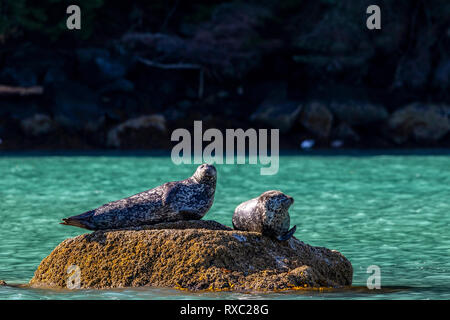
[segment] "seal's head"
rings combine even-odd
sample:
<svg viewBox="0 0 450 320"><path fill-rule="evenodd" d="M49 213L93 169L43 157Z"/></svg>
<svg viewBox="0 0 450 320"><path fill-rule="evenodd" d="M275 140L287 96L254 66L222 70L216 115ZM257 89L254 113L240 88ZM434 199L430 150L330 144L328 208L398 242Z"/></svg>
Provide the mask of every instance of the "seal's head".
<svg viewBox="0 0 450 320"><path fill-rule="evenodd" d="M217 172L215 167L213 165L205 164L201 164L196 170L193 176L193 179L198 183L202 183L211 184L215 185L217 176Z"/></svg>
<svg viewBox="0 0 450 320"><path fill-rule="evenodd" d="M263 203L266 210L270 212L277 213L282 213L286 212L295 200L291 197L279 191L275 190L271 190L263 193L258 199Z"/></svg>
<svg viewBox="0 0 450 320"><path fill-rule="evenodd" d="M293 198L279 191L271 190L263 193L258 199L259 205L262 210L262 226L263 234L267 234L272 236L281 241L288 240L295 233L296 225L289 231L290 219L288 210L295 200Z"/></svg>

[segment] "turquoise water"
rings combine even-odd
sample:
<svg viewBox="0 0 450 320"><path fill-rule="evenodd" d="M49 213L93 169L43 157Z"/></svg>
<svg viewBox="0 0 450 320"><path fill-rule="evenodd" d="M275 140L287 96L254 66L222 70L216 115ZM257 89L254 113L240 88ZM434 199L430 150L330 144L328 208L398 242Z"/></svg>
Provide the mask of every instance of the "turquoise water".
<svg viewBox="0 0 450 320"><path fill-rule="evenodd" d="M355 153L337 156L322 154L287 155L280 157L280 170L275 176L261 176L257 165L217 165L218 179L215 203L204 219L213 219L231 226L231 216L236 205L269 189L278 189L296 198L290 211L292 224L297 224L296 237L309 244L339 250L352 262L354 269L353 285L365 287L368 276L367 267L374 264L381 268L381 288L398 288L394 291L360 290L325 293L288 293L266 294L216 293L192 294L175 290L148 288L113 290L64 290L58 291L24 288L0 287L0 299L181 299L185 298L258 299L280 298L285 299L450 299L450 152L438 154L412 154L380 155L368 153ZM197 165L174 166L168 156L133 155L29 155L12 154L0 156L0 278L12 284L23 284L29 281L40 262L64 239L84 233L82 229L58 225L61 218L80 213L110 201L122 198L172 180L179 180L191 175Z"/></svg>

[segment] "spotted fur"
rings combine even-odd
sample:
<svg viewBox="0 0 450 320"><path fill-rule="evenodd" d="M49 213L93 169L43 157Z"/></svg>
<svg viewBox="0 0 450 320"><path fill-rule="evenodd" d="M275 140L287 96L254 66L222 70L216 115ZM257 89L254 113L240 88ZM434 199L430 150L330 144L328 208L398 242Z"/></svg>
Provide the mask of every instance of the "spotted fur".
<svg viewBox="0 0 450 320"><path fill-rule="evenodd" d="M233 227L238 230L258 232L271 237L281 240L286 240L290 238L296 230L296 225L289 231L290 222L290 218L288 210L294 201L292 197L286 195L280 191L273 190L265 192L258 197L242 203L236 208L232 219Z"/></svg>
<svg viewBox="0 0 450 320"><path fill-rule="evenodd" d="M193 176L187 179L180 181L166 183L162 185L126 198L108 203L96 209L74 216L64 219L62 224L75 226L91 230L112 229L116 229L135 226L156 224L162 222L171 222L181 220L186 220L201 219L208 211L213 203L215 191L217 175L215 166L204 164L199 166Z"/></svg>

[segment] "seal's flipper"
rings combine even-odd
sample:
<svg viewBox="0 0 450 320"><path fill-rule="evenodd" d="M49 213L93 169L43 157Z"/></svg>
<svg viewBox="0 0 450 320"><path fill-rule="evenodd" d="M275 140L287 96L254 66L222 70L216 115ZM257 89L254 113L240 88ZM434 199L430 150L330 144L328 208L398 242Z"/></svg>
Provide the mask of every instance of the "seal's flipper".
<svg viewBox="0 0 450 320"><path fill-rule="evenodd" d="M89 221L90 218L94 211L88 211L88 212L75 216L74 216L67 218L61 219L63 220L62 225L67 225L74 226L90 230L94 230L95 229Z"/></svg>
<svg viewBox="0 0 450 320"><path fill-rule="evenodd" d="M65 218L64 217L63 222L59 223L63 225L77 226L76 227L84 228L88 229L87 228L83 223L84 222L75 219L69 218Z"/></svg>
<svg viewBox="0 0 450 320"><path fill-rule="evenodd" d="M277 240L281 241L285 241L291 238L295 232L296 230L296 225L284 234L280 236L277 237Z"/></svg>

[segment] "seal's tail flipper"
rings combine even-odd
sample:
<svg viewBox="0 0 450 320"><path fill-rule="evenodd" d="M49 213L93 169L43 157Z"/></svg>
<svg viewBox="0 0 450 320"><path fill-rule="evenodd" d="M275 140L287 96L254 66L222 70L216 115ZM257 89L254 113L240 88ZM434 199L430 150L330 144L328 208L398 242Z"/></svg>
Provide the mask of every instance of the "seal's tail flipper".
<svg viewBox="0 0 450 320"><path fill-rule="evenodd" d="M74 226L87 229L89 230L93 230L93 229L90 222L89 223L89 219L92 213L92 211L90 211L85 213L67 218L61 219L64 221L59 224Z"/></svg>
<svg viewBox="0 0 450 320"><path fill-rule="evenodd" d="M281 241L285 241L291 238L295 232L296 230L296 225L288 231L283 235L277 237L278 240Z"/></svg>

